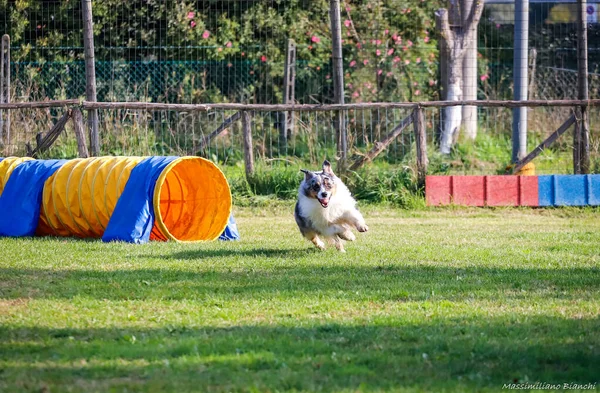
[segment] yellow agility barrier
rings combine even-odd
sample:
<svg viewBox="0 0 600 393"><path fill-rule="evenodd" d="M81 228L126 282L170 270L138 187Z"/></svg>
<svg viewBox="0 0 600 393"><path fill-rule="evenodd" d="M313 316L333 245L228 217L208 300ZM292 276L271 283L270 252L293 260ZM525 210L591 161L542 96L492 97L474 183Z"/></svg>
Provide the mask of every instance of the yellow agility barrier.
<svg viewBox="0 0 600 393"><path fill-rule="evenodd" d="M150 240L171 240L184 242L217 239L227 227L232 208L232 199L227 180L219 168L209 161L198 157L156 158L156 178L153 195L147 195L139 185L150 180L146 173L140 170L130 192L137 206L145 199L155 215ZM103 236L118 203L132 175L132 171L147 158L141 157L97 157L84 159L76 159L65 162L44 182L38 224L36 234L41 235L74 236L84 238L99 238ZM15 167L29 158L7 158L0 161L0 194ZM150 157L145 168L152 168L153 162Z"/></svg>

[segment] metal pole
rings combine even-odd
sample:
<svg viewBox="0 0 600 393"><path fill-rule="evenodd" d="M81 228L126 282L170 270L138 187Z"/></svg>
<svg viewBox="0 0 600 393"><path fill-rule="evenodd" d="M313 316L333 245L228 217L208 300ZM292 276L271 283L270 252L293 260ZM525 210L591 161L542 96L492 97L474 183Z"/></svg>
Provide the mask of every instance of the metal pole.
<svg viewBox="0 0 600 393"><path fill-rule="evenodd" d="M529 14L529 0L515 1L515 12L514 17L515 21L514 34L514 76L513 80L514 86L514 100L527 100L528 86L528 36ZM512 157L512 162L516 162L527 155L527 107L513 108Z"/></svg>
<svg viewBox="0 0 600 393"><path fill-rule="evenodd" d="M586 0L578 0L577 8L578 30L577 28L578 36L577 54L578 66L578 99L585 100L589 99L588 82L588 55L587 32L587 4ZM587 106L581 106L579 110L579 117L575 131L574 154L574 169L574 173L588 174L590 167L589 124L589 116Z"/></svg>
<svg viewBox="0 0 600 393"><path fill-rule="evenodd" d="M333 51L332 55L333 67L334 97L335 104L345 104L344 91L344 73L343 68L342 45L341 23L340 10L340 0L330 0L330 14L332 37L332 43ZM345 120L345 115L343 109L337 112L335 123L336 133L337 151L339 159L338 164L338 172L345 171L347 151L347 140Z"/></svg>
<svg viewBox="0 0 600 393"><path fill-rule="evenodd" d="M477 24L471 28L476 31L465 31L465 37L473 37L473 40L468 40L465 44L465 54L463 60L463 87L462 91L464 100L477 100L477 46L478 48ZM462 111L463 131L467 138L471 140L475 139L477 135L477 107L473 106L463 106ZM463 28L467 28L466 24L468 18L472 11L473 4L473 0L461 0L461 21Z"/></svg>
<svg viewBox="0 0 600 393"><path fill-rule="evenodd" d="M83 33L85 58L86 86L86 101L97 102L96 91L96 78L95 69L94 46L93 30L92 7L91 0L82 0ZM90 135L90 148L92 157L100 155L100 146L98 130L98 115L97 110L88 110L88 124Z"/></svg>

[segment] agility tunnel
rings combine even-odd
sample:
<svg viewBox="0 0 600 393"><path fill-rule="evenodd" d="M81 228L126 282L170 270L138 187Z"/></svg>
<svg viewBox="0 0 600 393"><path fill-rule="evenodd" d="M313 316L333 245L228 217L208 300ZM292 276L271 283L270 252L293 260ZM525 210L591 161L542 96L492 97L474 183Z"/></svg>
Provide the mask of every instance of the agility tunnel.
<svg viewBox="0 0 600 393"><path fill-rule="evenodd" d="M432 206L448 205L487 206L600 206L600 175L573 175L507 176L498 175L496 176L426 176L426 189L425 189L427 205Z"/></svg>
<svg viewBox="0 0 600 393"><path fill-rule="evenodd" d="M104 241L122 241L142 244L148 240L185 242L220 239L225 240L238 240L239 234L233 217L231 193L225 176L212 162L198 157L101 157L67 160L37 160L11 157L0 159L0 236L31 236L35 235L72 236L83 238L100 238Z"/></svg>

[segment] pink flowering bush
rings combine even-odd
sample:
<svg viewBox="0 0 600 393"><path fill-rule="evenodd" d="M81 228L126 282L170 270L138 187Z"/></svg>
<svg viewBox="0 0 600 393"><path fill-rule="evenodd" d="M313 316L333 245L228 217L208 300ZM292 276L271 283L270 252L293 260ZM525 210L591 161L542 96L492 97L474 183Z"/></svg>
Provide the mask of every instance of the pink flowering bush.
<svg viewBox="0 0 600 393"><path fill-rule="evenodd" d="M347 6L342 12L342 19L348 21L342 25L343 34L346 38L344 49L345 57L349 59L346 78L351 84L363 87L349 95L354 102L367 101L397 101L437 99L437 83L429 83L437 78L437 45L430 35L435 27L433 18L435 10L442 5L442 1L421 2L417 1L405 1L402 8L398 9L398 1L386 0L384 1L345 1ZM373 86L367 89L364 83L368 83Z"/></svg>
<svg viewBox="0 0 600 393"><path fill-rule="evenodd" d="M188 0L150 1L141 6L141 0L104 0L94 2L94 30L96 37L96 56L98 60L148 61L159 58L163 61L205 62L214 68L230 69L244 96L227 97L212 93L225 89L215 83L224 83L218 72L196 70L184 80L196 80L193 88L212 92L209 99L203 92L186 94L193 100L248 100L252 99L264 102L281 102L287 39L293 39L297 46L297 80L304 90L296 89L297 97L302 100L309 96L327 102L332 99L331 36L329 22L329 0L288 0L280 2L258 1L245 2L243 7L224 6L219 2L199 2ZM341 13L345 82L353 85L355 89L345 92L349 101L397 101L414 99L416 90L420 91L419 99L434 98L437 86L429 86L429 79L436 79L434 13L445 1L395 0L343 0ZM77 1L64 1L57 5L60 9L52 26L43 24L37 33L35 47L48 48L63 46L69 30L66 25ZM22 46L29 20L44 20L47 16L34 0L20 0L19 5L31 15L10 13L9 20L13 42L16 46ZM104 48L121 47L125 45L132 48L160 48L153 52L149 50L129 51L120 59ZM39 60L67 60L49 51L42 51L48 58ZM0 10L8 15L7 6L0 1ZM27 51L15 51L13 56L26 55Z"/></svg>

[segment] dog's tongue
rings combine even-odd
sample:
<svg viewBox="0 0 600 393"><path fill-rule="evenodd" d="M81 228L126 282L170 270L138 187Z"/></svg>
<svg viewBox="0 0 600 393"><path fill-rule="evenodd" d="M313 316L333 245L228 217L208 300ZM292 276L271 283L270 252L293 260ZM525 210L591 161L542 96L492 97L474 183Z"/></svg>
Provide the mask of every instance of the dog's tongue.
<svg viewBox="0 0 600 393"><path fill-rule="evenodd" d="M320 203L324 209L325 208L328 207L329 200L327 199L323 199L317 198Z"/></svg>

